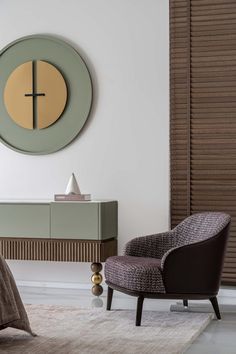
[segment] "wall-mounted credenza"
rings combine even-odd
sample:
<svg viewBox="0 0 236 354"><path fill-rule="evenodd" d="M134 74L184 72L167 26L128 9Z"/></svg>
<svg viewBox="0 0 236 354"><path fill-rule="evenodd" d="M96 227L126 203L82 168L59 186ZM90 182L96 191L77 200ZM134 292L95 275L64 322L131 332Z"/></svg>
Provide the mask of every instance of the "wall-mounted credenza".
<svg viewBox="0 0 236 354"><path fill-rule="evenodd" d="M100 273L101 269L101 262L105 261L107 257L117 254L117 219L118 207L116 201L51 202L12 201L0 202L0 253L7 259L52 261L83 262L93 262L91 267L93 272L92 281L94 282L93 293L97 295L101 294L102 290L100 283L102 279Z"/></svg>

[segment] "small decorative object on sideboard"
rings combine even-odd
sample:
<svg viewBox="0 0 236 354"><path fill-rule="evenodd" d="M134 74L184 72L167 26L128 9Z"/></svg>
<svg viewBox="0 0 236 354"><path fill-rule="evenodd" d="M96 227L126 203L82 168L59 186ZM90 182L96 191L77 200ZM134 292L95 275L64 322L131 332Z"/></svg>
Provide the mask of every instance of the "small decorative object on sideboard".
<svg viewBox="0 0 236 354"><path fill-rule="evenodd" d="M89 194L81 194L75 175L72 173L66 188L65 194L55 194L54 196L54 200L57 201L90 201L91 199L91 195Z"/></svg>

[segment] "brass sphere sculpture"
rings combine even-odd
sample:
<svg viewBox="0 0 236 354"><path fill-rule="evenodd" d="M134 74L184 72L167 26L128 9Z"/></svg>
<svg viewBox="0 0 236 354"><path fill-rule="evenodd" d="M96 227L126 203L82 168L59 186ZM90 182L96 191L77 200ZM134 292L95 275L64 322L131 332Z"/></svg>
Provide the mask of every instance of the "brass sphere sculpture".
<svg viewBox="0 0 236 354"><path fill-rule="evenodd" d="M93 286L91 290L93 295L98 296L100 296L103 292L103 288L100 284L102 283L103 279L102 275L99 273L102 269L102 265L103 264L94 262L91 266L91 269L93 273L91 277L91 280L94 285Z"/></svg>

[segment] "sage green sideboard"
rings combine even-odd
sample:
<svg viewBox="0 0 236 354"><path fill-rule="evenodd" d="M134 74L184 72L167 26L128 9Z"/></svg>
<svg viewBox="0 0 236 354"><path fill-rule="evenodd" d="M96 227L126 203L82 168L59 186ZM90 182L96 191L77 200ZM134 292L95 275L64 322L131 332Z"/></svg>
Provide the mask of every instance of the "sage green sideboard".
<svg viewBox="0 0 236 354"><path fill-rule="evenodd" d="M49 202L10 201L4 202L0 202L0 253L7 259L52 261L83 262L93 262L91 268L94 273L92 277L94 284L92 291L94 295L100 295L102 291L101 283L102 279L100 272L102 268L101 262L105 261L107 257L112 256L117 254L117 222L118 206L117 201Z"/></svg>
<svg viewBox="0 0 236 354"><path fill-rule="evenodd" d="M117 201L84 201L82 202L36 202L0 202L0 238L4 238L8 237L15 238L39 238L62 239L99 240L104 240L117 237Z"/></svg>

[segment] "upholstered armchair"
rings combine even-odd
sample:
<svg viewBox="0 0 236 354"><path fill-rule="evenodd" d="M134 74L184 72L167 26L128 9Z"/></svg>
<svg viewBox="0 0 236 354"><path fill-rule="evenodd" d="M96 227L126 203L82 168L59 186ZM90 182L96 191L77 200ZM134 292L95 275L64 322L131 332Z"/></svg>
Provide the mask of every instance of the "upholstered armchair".
<svg viewBox="0 0 236 354"><path fill-rule="evenodd" d="M230 221L230 216L224 213L216 212L206 212L195 214L187 218L172 230L168 232L135 238L126 244L124 256L117 256L109 257L105 264L105 278L108 286L107 305L107 310L111 309L113 290L117 290L124 293L137 297L136 325L140 326L141 322L143 302L145 298L176 299L182 299L186 307L189 299L193 300L210 299L217 318L221 319L217 299L223 265L227 239L229 231Z"/></svg>

